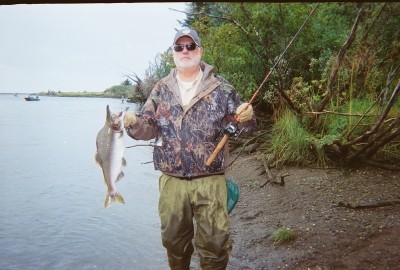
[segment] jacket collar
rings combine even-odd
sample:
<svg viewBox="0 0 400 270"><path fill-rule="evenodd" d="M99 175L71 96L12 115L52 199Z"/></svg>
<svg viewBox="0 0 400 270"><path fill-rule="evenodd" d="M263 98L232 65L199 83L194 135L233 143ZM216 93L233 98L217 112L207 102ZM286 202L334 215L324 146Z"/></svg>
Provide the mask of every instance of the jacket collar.
<svg viewBox="0 0 400 270"><path fill-rule="evenodd" d="M214 75L214 67L202 61L201 60L200 67L203 72L203 76L197 89L195 96L186 108L187 110L194 105L198 100L212 92L220 83ZM169 75L162 79L167 86L168 90L172 92L174 96L182 106L181 98L178 85L176 78L176 72L178 71L174 67L169 74Z"/></svg>

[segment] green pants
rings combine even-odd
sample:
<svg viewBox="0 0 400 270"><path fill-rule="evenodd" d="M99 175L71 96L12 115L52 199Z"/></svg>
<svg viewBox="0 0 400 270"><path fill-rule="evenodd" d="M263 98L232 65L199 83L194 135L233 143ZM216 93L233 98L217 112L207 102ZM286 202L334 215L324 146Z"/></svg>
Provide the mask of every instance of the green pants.
<svg viewBox="0 0 400 270"><path fill-rule="evenodd" d="M171 269L176 270L189 270L191 256L194 250L192 240L195 232L193 219L195 220L196 230L195 245L200 257L201 270L213 270L226 269L232 245L229 239L229 219L227 209L227 203L226 180L224 175L210 176L189 181L178 179L164 174L160 177L159 186L160 191L159 208L159 212L161 223L161 234L163 246L167 249L168 262Z"/></svg>

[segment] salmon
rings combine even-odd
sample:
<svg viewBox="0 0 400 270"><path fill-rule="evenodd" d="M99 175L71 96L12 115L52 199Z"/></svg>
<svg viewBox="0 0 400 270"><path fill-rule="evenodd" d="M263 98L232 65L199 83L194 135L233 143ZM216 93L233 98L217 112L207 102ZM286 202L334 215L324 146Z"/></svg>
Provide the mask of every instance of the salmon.
<svg viewBox="0 0 400 270"><path fill-rule="evenodd" d="M102 129L98 133L96 139L96 144L97 150L95 156L95 161L102 169L105 184L107 187L107 193L103 208L109 207L115 200L125 205L125 202L123 198L116 188L116 183L125 176L121 168L126 165L126 161L124 157L124 148L125 148L123 139L124 131L123 132L124 127L123 120L126 110L118 113L111 113L109 105L106 106L106 119L105 124Z"/></svg>

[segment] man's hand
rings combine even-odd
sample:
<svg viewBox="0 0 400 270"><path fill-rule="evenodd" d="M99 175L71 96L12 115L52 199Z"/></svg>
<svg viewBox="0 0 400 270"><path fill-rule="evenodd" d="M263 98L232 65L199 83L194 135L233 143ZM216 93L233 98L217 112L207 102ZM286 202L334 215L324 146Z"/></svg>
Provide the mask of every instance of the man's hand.
<svg viewBox="0 0 400 270"><path fill-rule="evenodd" d="M238 116L238 122L244 122L248 121L252 119L254 113L253 110L252 105L248 103L243 103L237 108L236 113ZM244 109L247 107L247 108L245 111Z"/></svg>
<svg viewBox="0 0 400 270"><path fill-rule="evenodd" d="M137 118L135 113L130 111L126 112L125 114L123 122L124 120L124 128L126 128L130 126L135 124L137 122Z"/></svg>

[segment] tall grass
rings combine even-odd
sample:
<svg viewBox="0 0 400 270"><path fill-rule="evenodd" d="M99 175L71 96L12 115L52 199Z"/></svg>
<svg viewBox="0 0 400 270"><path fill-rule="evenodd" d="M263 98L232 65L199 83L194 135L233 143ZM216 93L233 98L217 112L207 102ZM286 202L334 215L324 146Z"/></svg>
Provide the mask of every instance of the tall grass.
<svg viewBox="0 0 400 270"><path fill-rule="evenodd" d="M314 159L311 149L310 140L310 135L298 118L289 110L285 110L280 119L277 120L272 130L271 140L266 152L270 156L278 162L283 163L306 164L311 163Z"/></svg>

